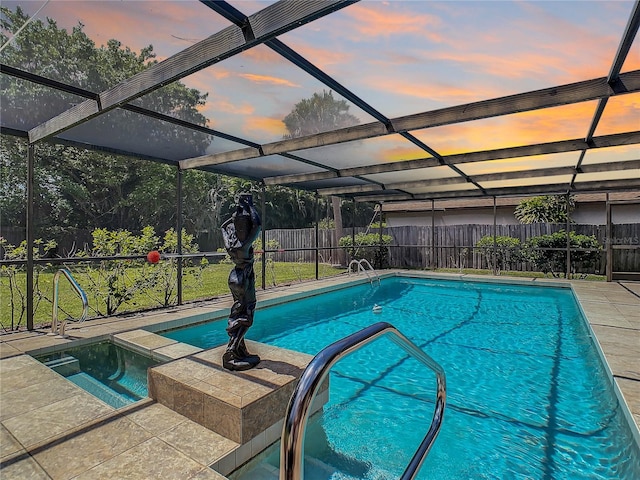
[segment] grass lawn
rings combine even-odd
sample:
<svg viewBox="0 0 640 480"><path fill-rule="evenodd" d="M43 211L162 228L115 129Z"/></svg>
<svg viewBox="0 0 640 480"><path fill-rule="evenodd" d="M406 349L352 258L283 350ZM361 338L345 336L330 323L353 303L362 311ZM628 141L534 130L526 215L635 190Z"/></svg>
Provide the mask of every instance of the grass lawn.
<svg viewBox="0 0 640 480"><path fill-rule="evenodd" d="M176 277L175 269L161 262L160 267L149 265L126 267L116 281L108 276L113 271L77 265L70 267L73 277L87 294L89 305L89 318L107 315L107 300L115 310L115 314L119 314L169 306L177 304ZM184 268L183 273L183 303L209 299L230 293L228 285L228 277L233 265L228 263L218 263L196 268ZM17 271L10 286L10 276L3 270L0 279L0 325L4 331L26 326L26 273ZM266 269L266 287L315 279L315 263L268 262ZM35 325L49 325L52 319L53 281L55 270L43 269L36 273L34 283ZM82 310L82 302L65 277L61 276L58 289L59 322L68 317L80 318ZM325 264L319 264L319 277L326 277L344 273L346 269ZM256 289L262 289L262 262L256 262L254 268L256 276Z"/></svg>

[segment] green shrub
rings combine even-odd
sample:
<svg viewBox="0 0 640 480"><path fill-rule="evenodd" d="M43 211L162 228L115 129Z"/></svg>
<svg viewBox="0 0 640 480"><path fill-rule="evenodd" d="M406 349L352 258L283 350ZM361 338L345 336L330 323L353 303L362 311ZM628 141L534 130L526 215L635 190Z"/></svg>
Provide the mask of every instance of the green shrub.
<svg viewBox="0 0 640 480"><path fill-rule="evenodd" d="M98 315L114 315L123 305L133 302L140 292L159 292L163 298L158 304L165 307L171 304L176 295L177 285L177 264L174 258L166 257L156 264L150 264L143 260L103 260L96 264L90 263L86 268L87 293L94 297ZM173 228L166 231L162 240L156 235L153 227L147 225L138 236L126 230L111 231L103 228L92 231L93 248L83 255L90 257L146 255L150 250L157 250L162 254L177 254L178 235ZM200 264L194 264L190 261L183 262L183 277L196 277L207 262L203 260ZM182 253L198 253L198 246L194 242L194 237L182 231Z"/></svg>
<svg viewBox="0 0 640 480"><path fill-rule="evenodd" d="M6 296L0 295L0 305L2 309L9 312L10 325L2 323L2 328L6 330L17 330L26 319L27 295L26 281L22 281L18 278L25 272L25 265L1 265L0 270L0 289L8 293ZM0 237L0 246L4 252L4 260L26 260L28 251L26 239L17 246L10 244L4 237ZM33 259L40 259L49 252L54 251L57 245L56 241L50 240L45 242L41 239L34 240ZM34 291L33 301L35 311L42 299L49 300L40 288L40 273L44 270L40 266L33 269L34 275L33 279Z"/></svg>
<svg viewBox="0 0 640 480"><path fill-rule="evenodd" d="M495 236L495 243L493 235L488 235L483 237L474 245L479 248L482 253L485 257L490 268L498 273L503 270L510 270L513 264L522 261L521 248L521 243L519 239L507 236ZM495 266L494 263L494 243L497 248L495 250Z"/></svg>
<svg viewBox="0 0 640 480"><path fill-rule="evenodd" d="M359 233L355 235L355 245L352 236L345 236L339 239L339 246L345 248L346 252L354 259L366 259L371 263L373 267L379 269L388 268L389 264L389 247L393 238L389 235L383 235L381 240L379 233Z"/></svg>
<svg viewBox="0 0 640 480"><path fill-rule="evenodd" d="M570 262L571 272L567 272L566 258L567 234L563 229L559 232L530 238L524 245L524 256L527 261L532 263L536 268L545 273L551 273L554 277L562 273L566 276L570 273L582 272L593 273L599 263L602 246L594 236L581 235L574 232L569 232L569 245L571 249ZM584 249L587 251L576 251L572 249Z"/></svg>

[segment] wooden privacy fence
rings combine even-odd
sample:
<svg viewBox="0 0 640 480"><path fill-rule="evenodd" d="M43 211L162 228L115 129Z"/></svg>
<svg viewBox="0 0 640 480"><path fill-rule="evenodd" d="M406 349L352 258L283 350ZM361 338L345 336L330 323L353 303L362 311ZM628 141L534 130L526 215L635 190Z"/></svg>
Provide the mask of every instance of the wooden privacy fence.
<svg viewBox="0 0 640 480"><path fill-rule="evenodd" d="M485 253L474 245L484 236L493 236L494 229L493 225L454 225L452 226L412 226L384 227L382 233L393 237L389 252L390 267L395 268L464 268L485 269L490 268ZM605 225L589 225L571 224L570 229L577 234L594 236L604 248L610 242L614 247L613 259L616 271L636 272L640 270L640 224L612 225L611 238L607 238ZM270 241L276 241L280 251L268 253L274 261L297 262L315 262L315 228L307 229L277 229L265 231L268 246ZM496 235L517 238L523 243L533 237L555 233L561 230L566 230L566 224L541 224L496 225ZM338 263L336 249L338 242L333 229L319 229L318 233L319 261L326 263ZM596 268L596 273L604 273L606 257L603 250L600 263ZM534 270L530 264L520 263L512 266L516 270ZM354 229L344 228L343 236L351 236ZM372 229L367 232L378 236L380 229ZM365 232L366 228L355 228L355 233Z"/></svg>
<svg viewBox="0 0 640 480"><path fill-rule="evenodd" d="M483 269L490 268L485 254L474 246L482 237L493 235L493 225L455 225L451 226L402 226L383 228L383 234L393 237L389 252L390 267L397 268L472 268ZM640 224L613 224L611 238L607 238L605 225L593 225L571 224L570 229L578 234L594 235L604 248L609 243L613 246L612 261L616 272L640 272ZM265 232L268 250L271 242L275 241L279 247L266 255L275 261L290 262L315 262L316 228L301 229L272 229ZM517 238L523 243L532 237L554 233L567 228L565 224L496 225L496 235ZM338 256L338 240L334 229L318 229L319 259L321 263L344 264L344 255ZM73 246L81 248L92 241L88 231L73 238L60 240L60 251L56 253L63 256ZM2 234L11 244L19 244L24 238L24 229L4 228ZM346 227L342 234L347 236L368 231L364 227ZM534 270L531 265L521 263L513 267L520 270ZM597 270L603 273L606 259L604 253ZM367 232L378 236L380 229L372 228Z"/></svg>

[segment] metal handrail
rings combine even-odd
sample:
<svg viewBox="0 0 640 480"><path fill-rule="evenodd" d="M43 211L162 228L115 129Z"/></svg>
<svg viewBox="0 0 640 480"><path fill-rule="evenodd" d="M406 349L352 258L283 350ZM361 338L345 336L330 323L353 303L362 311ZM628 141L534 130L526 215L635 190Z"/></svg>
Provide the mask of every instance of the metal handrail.
<svg viewBox="0 0 640 480"><path fill-rule="evenodd" d="M386 334L391 334L391 340L436 373L437 391L435 408L430 427L424 438L401 477L401 480L410 480L415 478L441 427L446 401L446 383L445 372L441 366L389 323L379 322L344 338L326 347L313 358L301 376L289 403L284 422L281 443L280 480L301 480L303 476L304 435L312 402L329 371L337 361Z"/></svg>
<svg viewBox="0 0 640 480"><path fill-rule="evenodd" d="M51 334L56 334L58 327L58 302L59 280L60 275L64 275L70 283L73 288L80 297L83 305L83 311L81 317L76 321L79 323L83 322L86 318L88 314L88 301L86 293L84 291L68 269L60 269L54 274L53 283L53 306L52 319ZM65 329L66 321L72 318L68 318L61 322L59 336L64 337L65 335Z"/></svg>
<svg viewBox="0 0 640 480"><path fill-rule="evenodd" d="M368 260L364 259L357 260L355 259L350 262L348 269L348 275L352 274L351 273L351 266L355 264L358 266L358 272L363 272L367 277L373 286L373 280L366 269L363 267L367 266L371 272L376 276L374 277L378 280L378 284L380 284L380 278L375 270Z"/></svg>

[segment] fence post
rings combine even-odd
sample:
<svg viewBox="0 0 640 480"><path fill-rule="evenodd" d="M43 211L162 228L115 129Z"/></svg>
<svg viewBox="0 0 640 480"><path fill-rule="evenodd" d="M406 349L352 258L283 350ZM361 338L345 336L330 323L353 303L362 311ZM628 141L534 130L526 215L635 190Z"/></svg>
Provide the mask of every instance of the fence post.
<svg viewBox="0 0 640 480"><path fill-rule="evenodd" d="M431 267L434 271L437 267L437 257L435 241L436 237L435 232L435 219L434 198L431 201L431 231L432 237L431 241L432 245L432 250Z"/></svg>
<svg viewBox="0 0 640 480"><path fill-rule="evenodd" d="M569 209L570 195L568 192L566 195L566 234L567 238L566 245L566 274L565 278L569 279L571 274L571 270L570 243L570 214Z"/></svg>
<svg viewBox="0 0 640 480"><path fill-rule="evenodd" d="M355 197L353 197L352 200L352 204L353 208L352 213L352 238L353 254L352 259L355 259L357 251L356 249L355 234L355 225L356 221L355 214L356 214L355 210L356 206Z"/></svg>
<svg viewBox="0 0 640 480"><path fill-rule="evenodd" d="M319 218L319 195L316 191L315 198L315 257L315 279L318 280L319 278Z"/></svg>
<svg viewBox="0 0 640 480"><path fill-rule="evenodd" d="M183 300L183 278L182 274L183 260L182 256L183 252L182 238L183 218L182 216L183 212L182 196L183 178L183 172L178 166L176 183L177 224L176 228L177 232L177 252L179 256L177 260L177 304L182 306Z"/></svg>
<svg viewBox="0 0 640 480"><path fill-rule="evenodd" d="M27 330L34 330L34 259L33 255L34 237L34 187L35 183L34 176L34 169L35 145L29 142L28 150L27 173L27 199L26 222L27 258L26 286L27 320Z"/></svg>
<svg viewBox="0 0 640 480"><path fill-rule="evenodd" d="M266 186L263 182L261 194L261 203L262 225L261 240L262 238L262 247L263 251L262 256L262 289L265 290L266 288L266 262L267 258L266 251L267 246L266 243Z"/></svg>
<svg viewBox="0 0 640 480"><path fill-rule="evenodd" d="M606 196L606 231L605 236L606 258L606 282L612 282L613 264L612 235L612 214L609 194L607 191Z"/></svg>
<svg viewBox="0 0 640 480"><path fill-rule="evenodd" d="M378 258L380 258L380 264L378 268L383 269L383 257L382 253L383 243L383 220L382 203L380 202L378 203L379 213L379 237L378 254ZM374 260L376 257L374 254Z"/></svg>
<svg viewBox="0 0 640 480"><path fill-rule="evenodd" d="M496 253L497 247L497 209L496 196L493 196L493 240L492 263L492 271L493 275L497 275L497 251Z"/></svg>

